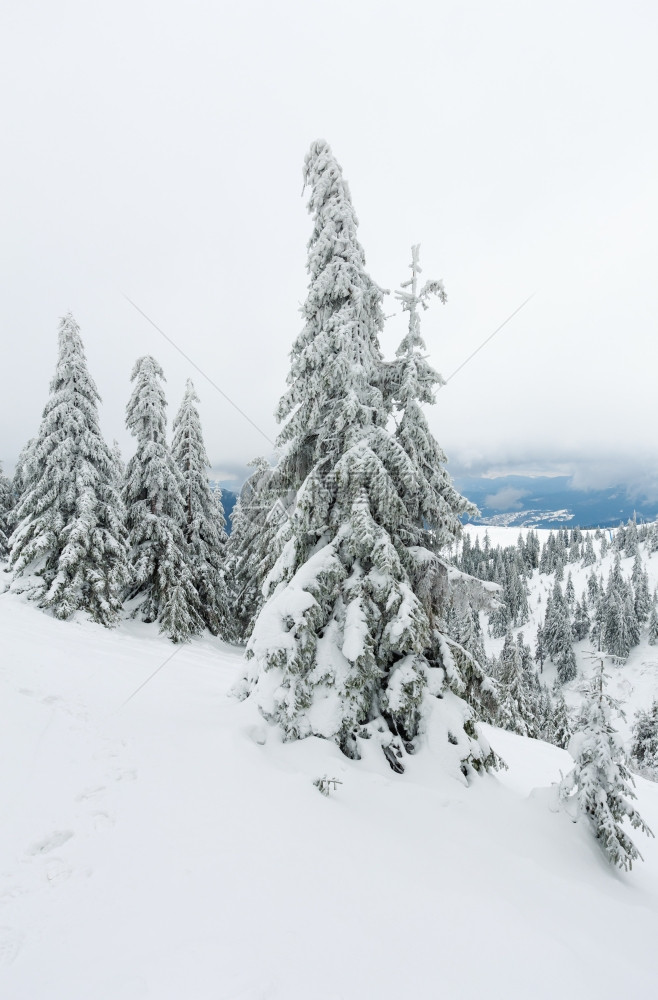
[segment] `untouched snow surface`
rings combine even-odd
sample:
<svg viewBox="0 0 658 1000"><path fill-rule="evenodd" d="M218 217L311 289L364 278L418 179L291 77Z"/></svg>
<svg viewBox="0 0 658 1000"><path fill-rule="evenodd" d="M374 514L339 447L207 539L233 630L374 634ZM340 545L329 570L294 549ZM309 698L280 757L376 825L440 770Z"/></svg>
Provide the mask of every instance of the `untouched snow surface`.
<svg viewBox="0 0 658 1000"><path fill-rule="evenodd" d="M151 626L130 622L111 632L82 620L62 624L13 595L0 597L0 806L0 997L16 1000L400 1000L431 998L614 998L654 995L658 968L658 842L636 837L645 860L626 876L609 868L590 834L553 809L548 785L571 765L566 752L487 727L490 743L510 763L510 771L476 780L470 788L441 774L441 746L433 745L431 728L403 776L393 774L378 748L366 743L364 760L350 763L332 744L315 738L285 745L250 705L226 696L238 673L240 653L209 637L175 648ZM639 810L658 834L658 786L638 779ZM312 783L324 774L341 782L326 798ZM168 658L168 662L146 686L124 702Z"/></svg>

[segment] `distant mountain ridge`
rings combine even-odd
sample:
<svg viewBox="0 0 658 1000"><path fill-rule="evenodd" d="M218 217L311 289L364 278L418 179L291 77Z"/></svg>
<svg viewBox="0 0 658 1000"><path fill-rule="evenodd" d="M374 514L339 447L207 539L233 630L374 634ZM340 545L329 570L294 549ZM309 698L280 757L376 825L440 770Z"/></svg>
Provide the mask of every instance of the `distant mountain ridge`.
<svg viewBox="0 0 658 1000"><path fill-rule="evenodd" d="M658 500L650 500L641 497L629 499L626 488L620 485L604 489L582 490L571 486L571 477L528 477L511 475L496 478L454 477L454 484L461 493L478 506L481 515L468 521L475 525L518 527L542 527L552 529L563 527L615 527L636 515L638 522L658 520ZM230 517L239 493L224 489L218 481L210 481L214 492L220 491L227 524L227 533L231 528Z"/></svg>
<svg viewBox="0 0 658 1000"><path fill-rule="evenodd" d="M454 483L461 493L478 506L481 515L469 521L476 525L491 525L515 527L543 527L547 528L572 527L613 527L635 516L639 522L658 520L658 500L649 500L645 497L629 498L625 485L619 485L601 489L584 490L573 487L571 477L528 477L513 475L494 478L455 477Z"/></svg>

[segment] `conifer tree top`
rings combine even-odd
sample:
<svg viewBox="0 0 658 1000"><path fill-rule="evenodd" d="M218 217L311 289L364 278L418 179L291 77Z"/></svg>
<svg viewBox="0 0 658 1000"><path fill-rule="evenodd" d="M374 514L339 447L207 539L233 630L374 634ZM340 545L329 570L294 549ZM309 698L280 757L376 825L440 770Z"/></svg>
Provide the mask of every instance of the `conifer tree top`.
<svg viewBox="0 0 658 1000"><path fill-rule="evenodd" d="M357 221L347 184L328 144L321 139L312 144L305 161L304 178L310 189L308 208L314 223L308 246L307 268L310 278L307 297L302 308L304 327L293 345L287 391L280 400L276 413L278 421L285 422L277 441L281 448L292 447L278 471L279 478L298 488L314 464L331 449L339 455L346 438L358 437L363 426L384 424L386 419L381 392L377 383L381 356L378 335L383 326L382 291L365 271L365 255L357 237Z"/></svg>
<svg viewBox="0 0 658 1000"><path fill-rule="evenodd" d="M343 228L349 231L358 249L361 264L366 263L363 250L356 240L356 230L358 222L352 203L348 182L343 178L342 169L336 160L328 143L323 138L313 141L305 158L303 172L305 186L310 186L311 192L307 210L312 214L319 213L329 201L343 210L339 214L333 214L334 221L339 222Z"/></svg>
<svg viewBox="0 0 658 1000"><path fill-rule="evenodd" d="M200 400L195 388L194 384L191 378L187 378L185 385L185 389L182 402L185 404L198 403Z"/></svg>
<svg viewBox="0 0 658 1000"><path fill-rule="evenodd" d="M57 365L50 387L53 393L62 387L63 382L72 379L82 385L88 386L90 395L95 399L100 400L97 388L87 369L86 359L79 326L70 311L60 319L58 334L59 352Z"/></svg>
<svg viewBox="0 0 658 1000"><path fill-rule="evenodd" d="M130 380L136 383L127 406L126 421L128 427L140 442L147 440L164 443L166 432L166 420L165 416L166 402L165 395L159 380L165 381L163 369L152 356L142 356L135 363Z"/></svg>
<svg viewBox="0 0 658 1000"><path fill-rule="evenodd" d="M351 199L349 187L328 143L322 139L312 143L304 162L304 184L311 189L307 207L315 222L308 244L309 254L306 268L314 279L324 272L324 280L319 284L311 284L307 301L302 311L307 318L314 313L319 298L325 297L335 310L346 299L366 310L375 308L384 293L365 272L365 254L357 236L358 220Z"/></svg>
<svg viewBox="0 0 658 1000"><path fill-rule="evenodd" d="M426 310L429 306L428 300L431 294L435 294L444 305L448 299L442 281L434 279L426 282L422 288L418 291L418 278L422 271L419 261L420 244L415 244L412 248L412 261L409 266L412 272L412 278L402 284L400 290L395 292L395 296L400 300L403 311L409 312L409 326L407 334L401 343L396 353L399 358L416 350L425 350L426 346L420 331L420 319L418 313L419 306Z"/></svg>
<svg viewBox="0 0 658 1000"><path fill-rule="evenodd" d="M172 453L182 474L187 477L193 474L197 477L204 493L209 493L209 487L207 483L207 469L210 464L203 439L200 418L196 404L200 401L192 380L188 378L180 407L173 421L173 430ZM224 523L222 515L222 528Z"/></svg>
<svg viewBox="0 0 658 1000"><path fill-rule="evenodd" d="M44 408L42 432L46 426L63 441L71 437L76 437L83 432L83 426L76 414L80 411L84 413L85 419L96 430L98 426L96 405L101 399L95 383L88 370L82 341L78 324L70 312L60 319L58 334L58 357L55 372L50 384L50 396Z"/></svg>

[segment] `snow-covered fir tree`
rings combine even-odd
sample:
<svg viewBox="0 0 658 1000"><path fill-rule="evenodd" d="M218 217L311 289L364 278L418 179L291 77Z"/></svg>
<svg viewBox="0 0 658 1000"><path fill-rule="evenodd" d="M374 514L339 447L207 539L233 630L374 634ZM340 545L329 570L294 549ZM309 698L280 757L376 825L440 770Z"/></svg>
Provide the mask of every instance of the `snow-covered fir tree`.
<svg viewBox="0 0 658 1000"><path fill-rule="evenodd" d="M199 596L195 587L184 532L186 525L183 476L173 459L166 440L165 397L161 382L164 378L162 369L154 358L145 355L135 363L131 378L135 385L127 407L127 425L137 440L137 451L127 464L124 491L129 533L131 576L126 595L132 603L132 613L147 622L159 621L161 630L174 641L185 641L203 628Z"/></svg>
<svg viewBox="0 0 658 1000"><path fill-rule="evenodd" d="M568 606L558 582L556 582L547 600L546 610L543 631L545 648L552 661L556 662L559 680L563 684L568 682L575 678L577 670L575 656L573 648L573 636Z"/></svg>
<svg viewBox="0 0 658 1000"><path fill-rule="evenodd" d="M113 442L111 450L114 466L116 479L117 483L122 487L125 476L125 463L123 459L119 444L115 439Z"/></svg>
<svg viewBox="0 0 658 1000"><path fill-rule="evenodd" d="M620 550L623 551L626 557L635 557L638 550L638 537L637 524L634 518L628 521L624 531L618 533Z"/></svg>
<svg viewBox="0 0 658 1000"><path fill-rule="evenodd" d="M574 767L560 782L560 796L572 819L585 818L609 861L621 869L630 870L633 861L642 857L622 824L627 820L632 827L652 836L652 832L630 801L635 798L633 778L625 764L623 746L613 723L613 716L623 715L618 702L607 693L603 659L590 682L586 701L577 729L570 741L568 749L574 760Z"/></svg>
<svg viewBox="0 0 658 1000"><path fill-rule="evenodd" d="M553 701L548 687L540 682L539 687L539 695L537 701L537 723L539 738L547 742L552 742L553 718Z"/></svg>
<svg viewBox="0 0 658 1000"><path fill-rule="evenodd" d="M590 631L591 623L587 610L586 600L583 596L582 602L578 601L576 603L574 613L574 619L572 625L572 630L573 636L576 641L580 641L588 636Z"/></svg>
<svg viewBox="0 0 658 1000"><path fill-rule="evenodd" d="M658 596L655 591L654 593L648 624L648 641L650 645L654 645L658 644Z"/></svg>
<svg viewBox="0 0 658 1000"><path fill-rule="evenodd" d="M524 644L522 632L515 641L508 630L499 659L497 671L500 689L499 693L500 703L498 718L498 724L503 728L521 735L536 738L540 735L539 717L540 713L539 704L541 689L535 673L531 665L532 658L530 649Z"/></svg>
<svg viewBox="0 0 658 1000"><path fill-rule="evenodd" d="M527 587L524 574L525 563L517 548L509 546L504 549L498 548L494 562L493 579L502 586L502 603L490 615L489 621L492 637L503 638L509 628L514 628L528 622L529 610L527 599Z"/></svg>
<svg viewBox="0 0 658 1000"><path fill-rule="evenodd" d="M212 634L230 638L232 634L223 564L226 545L225 517L220 495L211 491L207 471L210 466L204 443L197 404L199 399L192 382L188 378L181 406L173 422L172 455L182 478L184 509L184 532L193 584L199 597L201 617Z"/></svg>
<svg viewBox="0 0 658 1000"><path fill-rule="evenodd" d="M21 495L11 516L15 527L11 540L10 565L18 588L63 619L79 609L86 611L92 619L108 626L116 623L126 576L125 512L117 486L114 458L101 434L98 418L99 393L88 371L78 325L69 312L60 322L58 360L39 432L19 461Z"/></svg>
<svg viewBox="0 0 658 1000"><path fill-rule="evenodd" d="M560 685L557 681L554 686L554 696L552 696L549 687L539 682L538 693L536 699L536 721L538 732L538 738L556 745L567 746L559 742L559 717L558 702L560 698L564 701ZM566 742L570 739L571 731Z"/></svg>
<svg viewBox="0 0 658 1000"><path fill-rule="evenodd" d="M634 765L640 772L654 778L658 776L658 700L654 700L648 711L637 711L632 732L631 758Z"/></svg>
<svg viewBox="0 0 658 1000"><path fill-rule="evenodd" d="M605 613L602 636L603 645L610 650L617 663L626 662L631 646L630 636L628 631L625 610L625 604L622 597L614 592L606 598L604 607Z"/></svg>
<svg viewBox="0 0 658 1000"><path fill-rule="evenodd" d="M498 602L498 606L493 609L489 616L489 634L494 638L504 638L512 627L512 623L509 608L507 603L504 599Z"/></svg>
<svg viewBox="0 0 658 1000"><path fill-rule="evenodd" d="M441 626L444 634L454 640L451 645L451 653L464 683L464 687L461 693L465 700L475 711L477 719L495 725L499 709L499 689L494 679L488 676L483 683L483 674L487 660L479 617L479 612L472 607L467 589L456 588L449 607L455 612L449 628L446 622Z"/></svg>
<svg viewBox="0 0 658 1000"><path fill-rule="evenodd" d="M0 464L0 560L6 559L9 553L9 538L11 531L11 514L14 504L12 484L8 477L4 475L1 462Z"/></svg>
<svg viewBox="0 0 658 1000"><path fill-rule="evenodd" d="M557 654L556 662L558 677L561 683L565 684L574 679L577 674L577 667L574 650L571 640L570 632L566 629L563 634L564 638Z"/></svg>
<svg viewBox="0 0 658 1000"><path fill-rule="evenodd" d="M595 572L592 570L587 579L587 601L590 606L595 607L598 602L600 591L598 581Z"/></svg>
<svg viewBox="0 0 658 1000"><path fill-rule="evenodd" d="M458 642L463 646L465 650L473 655L478 662L485 663L486 655L478 612L473 609L465 599L460 607L455 607L455 622L451 633ZM454 607L454 597L451 606Z"/></svg>
<svg viewBox="0 0 658 1000"><path fill-rule="evenodd" d="M602 598L602 642L604 647L619 664L625 662L632 647L639 642L640 628L635 609L633 592L630 583L623 578L619 552L617 552L609 576L605 594Z"/></svg>
<svg viewBox="0 0 658 1000"><path fill-rule="evenodd" d="M566 604L570 613L574 612L576 601L575 590L571 572L569 572L564 594Z"/></svg>
<svg viewBox="0 0 658 1000"><path fill-rule="evenodd" d="M572 734L572 726L569 713L563 693L558 682L552 705L553 709L551 728L550 741L564 750L568 747Z"/></svg>
<svg viewBox="0 0 658 1000"><path fill-rule="evenodd" d="M536 635L535 652L534 656L535 660L539 665L540 673L543 673L543 667L546 656L546 653L543 628L540 624L537 629Z"/></svg>
<svg viewBox="0 0 658 1000"><path fill-rule="evenodd" d="M605 592L602 581L597 596L593 602L593 611L590 617L591 624L590 633L590 639L596 649L601 650L603 647L603 639L602 639L606 613Z"/></svg>
<svg viewBox="0 0 658 1000"><path fill-rule="evenodd" d="M527 576L531 575L533 570L538 567L541 548L537 534L534 530L530 530L524 540L523 533L519 533L516 546L518 555Z"/></svg>
<svg viewBox="0 0 658 1000"><path fill-rule="evenodd" d="M633 600L635 615L639 624L641 625L648 621L651 609L651 599L649 589L649 580L647 571L644 567L638 550L636 553L632 574L632 580L634 591L634 600Z"/></svg>
<svg viewBox="0 0 658 1000"><path fill-rule="evenodd" d="M585 567L593 565L596 563L596 557L591 534L588 533L585 539L582 556L582 566Z"/></svg>
<svg viewBox="0 0 658 1000"><path fill-rule="evenodd" d="M28 467L28 460L32 449L35 443L35 439L31 437L21 450L17 459L12 482L12 490L15 501L21 498L27 487Z"/></svg>
<svg viewBox="0 0 658 1000"><path fill-rule="evenodd" d="M327 143L314 142L305 162L305 180L311 191L309 207L314 223L308 254L309 290L303 309L304 327L292 350L288 389L279 405L281 459L273 477L277 491L295 494L288 539L267 582L269 596L255 624L246 655L252 660L245 693L252 690L265 717L281 725L288 739L315 734L334 739L348 756L359 757L359 738L369 734L381 740L391 762L390 741L397 737L408 747L419 730L428 699L441 695L436 703L455 762L465 775L493 763L493 754L477 730L473 713L459 696L466 686L452 651L458 644L439 630L440 604L449 594L448 570L439 548L460 531L459 513L468 506L453 490L442 471L425 467L425 455L441 453L431 439L421 440L420 422L407 430L416 458L401 435L392 436L386 428L394 398L400 402L400 382L391 387L390 372L383 366L378 338L383 324L382 291L368 276L348 187Z"/></svg>
<svg viewBox="0 0 658 1000"><path fill-rule="evenodd" d="M288 536L289 516L282 496L272 488L273 469L263 457L251 461L254 471L244 484L231 515L231 533L228 540L226 558L226 573L235 637L238 641L247 642L265 599L263 589Z"/></svg>
<svg viewBox="0 0 658 1000"><path fill-rule="evenodd" d="M645 545L648 554L652 554L653 552L658 551L658 520L650 525L647 534Z"/></svg>

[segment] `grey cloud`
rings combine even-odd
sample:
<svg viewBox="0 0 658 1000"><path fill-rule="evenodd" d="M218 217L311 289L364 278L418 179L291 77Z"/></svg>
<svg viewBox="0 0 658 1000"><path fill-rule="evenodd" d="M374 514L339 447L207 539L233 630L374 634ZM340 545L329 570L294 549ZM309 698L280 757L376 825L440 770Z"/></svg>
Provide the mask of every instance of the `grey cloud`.
<svg viewBox="0 0 658 1000"><path fill-rule="evenodd" d="M517 489L511 487L502 488L496 492L485 497L485 504L490 508L502 512L514 510L521 510L523 506L520 501L524 497L529 496L529 491Z"/></svg>
<svg viewBox="0 0 658 1000"><path fill-rule="evenodd" d="M655 454L638 452L609 452L602 448L588 447L579 452L575 444L570 446L568 452L562 450L558 453L547 448L520 448L515 455L508 453L498 455L494 452L488 457L466 453L449 462L448 469L453 477L494 478L506 476L565 476L570 478L572 487L579 490L600 489L622 485L629 498L655 501L658 497L658 462Z"/></svg>

